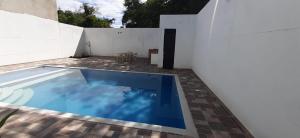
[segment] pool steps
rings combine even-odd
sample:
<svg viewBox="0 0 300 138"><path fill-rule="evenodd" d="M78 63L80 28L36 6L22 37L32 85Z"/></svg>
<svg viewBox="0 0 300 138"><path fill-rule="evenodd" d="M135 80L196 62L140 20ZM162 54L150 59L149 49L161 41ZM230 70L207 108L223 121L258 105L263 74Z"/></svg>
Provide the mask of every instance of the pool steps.
<svg viewBox="0 0 300 138"><path fill-rule="evenodd" d="M0 87L4 87L5 86L10 85L24 81L29 81L27 80L34 79L40 77L47 76L52 74L56 74L57 73L66 71L66 69L60 69L62 70L53 71L41 74L35 75L28 77L24 78L11 81L10 81L3 83L0 84Z"/></svg>
<svg viewBox="0 0 300 138"><path fill-rule="evenodd" d="M24 88L38 83L40 83L49 80L72 73L72 71L62 70L58 71L57 71L40 75L36 75L35 77L32 76L21 80L12 82L15 85L13 85L6 83L7 87L3 87L4 85L0 84L2 85L2 88L0 88L0 102L13 104L16 105L23 105L27 103L31 98L34 94L34 91L28 88Z"/></svg>

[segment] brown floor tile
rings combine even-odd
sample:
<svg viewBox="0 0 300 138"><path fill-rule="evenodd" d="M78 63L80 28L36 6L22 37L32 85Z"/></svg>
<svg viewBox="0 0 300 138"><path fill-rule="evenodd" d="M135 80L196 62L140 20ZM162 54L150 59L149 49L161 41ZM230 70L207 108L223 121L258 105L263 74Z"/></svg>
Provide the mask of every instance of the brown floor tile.
<svg viewBox="0 0 300 138"><path fill-rule="evenodd" d="M91 57L89 58L80 58L82 59L66 58L42 61L14 65L4 66L0 66L0 74L5 72L23 68L33 67L43 65L61 65L73 67L84 67L104 69L117 70L163 73L176 74L179 76L182 87L184 91L194 119L200 138L216 138L220 137L225 138L227 137L238 138L245 136L252 137L247 131L215 95L214 93L210 91L207 87L196 75L191 69L182 69L166 70L160 69L153 65L149 65L147 59L138 59L134 64L124 64L116 63L113 57ZM68 137L72 136L77 137L88 137L92 138L105 137L159 137L163 138L174 137L182 137L176 135L165 133L154 132L147 130L138 129L90 122L67 119L61 119L51 116L42 115L32 112L18 111L18 113L10 118L4 127L0 130L0 134L7 136L14 137ZM12 109L6 108L0 108L0 115L6 112ZM13 130L15 131L4 131L7 130Z"/></svg>

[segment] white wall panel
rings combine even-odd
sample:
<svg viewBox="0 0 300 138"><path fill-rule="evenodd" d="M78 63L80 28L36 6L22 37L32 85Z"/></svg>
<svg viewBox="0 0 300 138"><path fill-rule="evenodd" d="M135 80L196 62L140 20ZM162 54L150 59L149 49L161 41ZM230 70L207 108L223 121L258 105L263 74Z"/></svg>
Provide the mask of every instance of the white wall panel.
<svg viewBox="0 0 300 138"><path fill-rule="evenodd" d="M162 15L160 18L160 28L164 30L165 29L176 29L176 39L175 48L174 67L177 68L192 68L192 60L193 54L192 56L194 46L195 38L195 31L196 15ZM162 67L163 63L163 41L161 44L159 56L160 54L159 62L160 60L159 66Z"/></svg>
<svg viewBox="0 0 300 138"><path fill-rule="evenodd" d="M299 137L300 123L300 95L299 91L300 79L300 63L299 61L300 49L299 7L300 1L294 0L288 0L284 1L276 0L211 0L208 4L198 15L196 38L193 60L193 69L201 78L216 94L238 118L252 133L255 137L262 138L294 138Z"/></svg>
<svg viewBox="0 0 300 138"><path fill-rule="evenodd" d="M157 49L160 47L161 43L162 33L161 29L157 28L129 28L123 29L101 28L85 28L85 31L87 39L91 44L91 49L93 57L94 56L114 56L118 54L118 53L129 52L133 52L138 53L139 58L140 57L148 57L148 50L153 48Z"/></svg>
<svg viewBox="0 0 300 138"><path fill-rule="evenodd" d="M0 20L1 18L0 27L0 65L16 64L19 63L28 62L51 59L69 57L74 55L79 43L83 30L83 28L67 25L61 24L55 21L34 16L25 14L13 13L4 11L0 11Z"/></svg>

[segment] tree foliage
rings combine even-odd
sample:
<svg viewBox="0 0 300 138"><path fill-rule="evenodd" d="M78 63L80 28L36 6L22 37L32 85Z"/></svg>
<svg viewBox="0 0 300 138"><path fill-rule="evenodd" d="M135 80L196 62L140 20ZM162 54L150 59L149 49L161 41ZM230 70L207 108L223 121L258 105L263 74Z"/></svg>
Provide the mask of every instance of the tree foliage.
<svg viewBox="0 0 300 138"><path fill-rule="evenodd" d="M163 14L197 14L205 5L208 1L209 0L148 0L144 3L142 3L138 0L125 0L124 6L126 7L122 21L123 25L129 28L154 28L159 27L159 23L160 15Z"/></svg>
<svg viewBox="0 0 300 138"><path fill-rule="evenodd" d="M114 19L100 18L96 16L97 9L96 8L85 3L84 3L79 10L75 12L69 11L64 11L60 9L58 11L58 18L59 22L73 25L78 26L89 28L111 28L111 26L114 21Z"/></svg>

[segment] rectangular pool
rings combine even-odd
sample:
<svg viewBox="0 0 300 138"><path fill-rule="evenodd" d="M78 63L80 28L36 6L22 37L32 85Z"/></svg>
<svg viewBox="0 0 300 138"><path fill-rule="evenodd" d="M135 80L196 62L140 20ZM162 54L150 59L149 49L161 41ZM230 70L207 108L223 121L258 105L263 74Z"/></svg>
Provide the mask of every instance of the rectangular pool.
<svg viewBox="0 0 300 138"><path fill-rule="evenodd" d="M11 72L0 75L0 102L15 105L55 111L66 113L70 113L81 116L88 116L110 120L118 120L125 123L135 122L139 127L146 123L151 130L151 125L156 126L161 126L162 130L170 131L173 133L182 133L186 134L186 130L191 126L191 119L186 120L186 118L191 116L184 113L189 111L182 104L186 102L180 87L178 87L176 75L155 74L112 71L77 68L47 67L46 66Z"/></svg>

